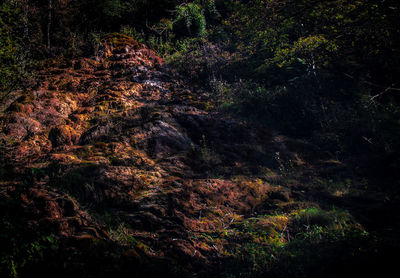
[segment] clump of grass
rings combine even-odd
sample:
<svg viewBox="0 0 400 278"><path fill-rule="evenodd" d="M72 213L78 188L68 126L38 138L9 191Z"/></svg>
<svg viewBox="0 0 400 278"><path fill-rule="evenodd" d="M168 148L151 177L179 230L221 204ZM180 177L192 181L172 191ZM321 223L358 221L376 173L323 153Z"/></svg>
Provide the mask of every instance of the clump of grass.
<svg viewBox="0 0 400 278"><path fill-rule="evenodd" d="M325 262L342 261L338 256L343 256L353 260L358 256L365 256L361 251L369 242L370 236L352 217L348 212L336 209L324 210L317 207L312 207L304 209L296 210L290 213L260 216L232 224L232 230L224 235L227 250L223 259L222 277L314 277L312 273L320 273L322 277L328 268L324 268Z"/></svg>
<svg viewBox="0 0 400 278"><path fill-rule="evenodd" d="M109 234L111 239L117 242L122 245L128 246L135 245L139 244L139 241L138 241L131 235L129 230L125 223L120 223L116 228L112 228L108 230L108 234Z"/></svg>
<svg viewBox="0 0 400 278"><path fill-rule="evenodd" d="M349 232L355 230L362 230L362 227L356 223L349 213L345 211L335 209L328 211L315 207L305 209L292 213L292 217L290 227L294 234L294 239L299 240L314 240L319 241L323 240L336 239L343 237Z"/></svg>

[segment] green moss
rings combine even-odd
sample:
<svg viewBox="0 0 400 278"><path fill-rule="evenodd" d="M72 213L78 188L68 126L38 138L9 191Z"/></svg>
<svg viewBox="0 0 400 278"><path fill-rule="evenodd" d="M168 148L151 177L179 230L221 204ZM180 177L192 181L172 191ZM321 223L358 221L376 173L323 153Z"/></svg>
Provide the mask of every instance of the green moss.
<svg viewBox="0 0 400 278"><path fill-rule="evenodd" d="M107 35L101 40L104 42L104 43L113 45L113 46L118 48L121 47L130 46L135 48L136 49L140 47L139 43L131 37L128 36L123 34L117 33L112 33Z"/></svg>

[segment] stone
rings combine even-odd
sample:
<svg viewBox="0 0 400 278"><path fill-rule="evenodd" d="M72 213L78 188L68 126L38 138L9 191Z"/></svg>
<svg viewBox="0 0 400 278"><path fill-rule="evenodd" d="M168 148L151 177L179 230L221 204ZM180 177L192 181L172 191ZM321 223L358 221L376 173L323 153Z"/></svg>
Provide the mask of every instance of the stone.
<svg viewBox="0 0 400 278"><path fill-rule="evenodd" d="M66 125L62 125L51 129L51 130L48 137L52 144L53 148L54 148L65 145L72 145L77 143L78 139L78 135L71 126Z"/></svg>

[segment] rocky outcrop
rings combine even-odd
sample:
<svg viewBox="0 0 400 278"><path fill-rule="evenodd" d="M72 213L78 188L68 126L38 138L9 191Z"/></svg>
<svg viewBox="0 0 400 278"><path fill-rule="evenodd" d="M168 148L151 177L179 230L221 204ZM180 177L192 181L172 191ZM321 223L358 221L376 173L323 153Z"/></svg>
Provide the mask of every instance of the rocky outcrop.
<svg viewBox="0 0 400 278"><path fill-rule="evenodd" d="M49 135L49 140L51 141L53 148L64 145L72 145L77 143L79 138L79 136L76 132L71 126L67 125L63 125L51 129Z"/></svg>
<svg viewBox="0 0 400 278"><path fill-rule="evenodd" d="M202 235L206 233L223 233L235 223L280 208L291 201L291 190L272 183L285 167L304 164L300 155L287 148L286 138L274 136L265 130L204 107L214 107L208 93L201 90L193 90L180 76L163 64L162 59L151 50L127 37L115 34L105 39L95 59L82 58L60 64L57 60L49 67L41 71L36 85L26 91L10 105L1 118L1 140L4 144L4 157L13 168L10 178L24 190L17 196L33 230L52 232L61 238L95 238L101 241L118 241L102 216L106 213L127 226L124 233L137 239L127 254L140 254L158 258L169 256L186 261L206 263L220 257L229 239L217 243ZM90 208L96 216L83 209Z"/></svg>

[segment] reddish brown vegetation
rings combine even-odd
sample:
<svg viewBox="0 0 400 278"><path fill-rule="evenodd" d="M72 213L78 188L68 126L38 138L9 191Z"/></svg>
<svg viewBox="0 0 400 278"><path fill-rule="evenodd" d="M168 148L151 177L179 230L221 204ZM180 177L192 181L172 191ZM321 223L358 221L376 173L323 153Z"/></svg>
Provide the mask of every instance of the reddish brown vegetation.
<svg viewBox="0 0 400 278"><path fill-rule="evenodd" d="M280 179L271 169L279 170L290 162L291 167L302 167L306 163L289 147L301 150L303 144L280 137L275 137L264 130L202 108L213 107L206 92L193 90L175 73L163 65L162 60L151 50L124 36L110 36L105 39L97 60L82 58L69 62L57 61L41 71L37 84L31 87L10 105L1 120L2 126L1 140L6 144L6 159L12 170L8 173L9 185L8 196L18 200L26 215L28 226L34 230L50 232L60 237L96 241L116 238L107 233L106 223L101 218L90 216L82 207L89 207L101 214L106 211L126 225L124 232L141 241L124 255L136 257L143 252L149 256L162 257L166 256L196 262L205 262L220 256L223 248L200 237L203 233L221 232L229 228L232 223L254 215L272 212L277 208L284 209L291 200L291 190L269 184ZM23 180L18 179L27 173L30 178ZM17 190L21 184L27 185L26 189Z"/></svg>

